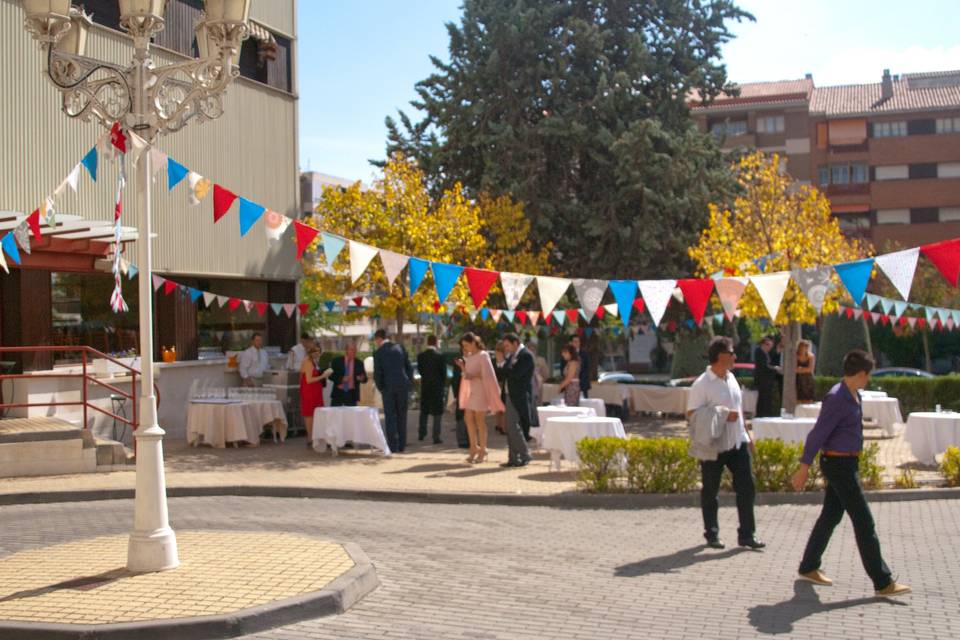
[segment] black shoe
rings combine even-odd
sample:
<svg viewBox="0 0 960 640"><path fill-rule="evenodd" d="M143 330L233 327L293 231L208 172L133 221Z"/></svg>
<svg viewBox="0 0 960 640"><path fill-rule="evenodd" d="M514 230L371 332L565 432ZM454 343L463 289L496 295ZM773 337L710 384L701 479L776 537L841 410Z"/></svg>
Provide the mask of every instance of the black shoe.
<svg viewBox="0 0 960 640"><path fill-rule="evenodd" d="M434 445L441 444L444 442L440 439L434 439L433 442Z"/></svg>
<svg viewBox="0 0 960 640"><path fill-rule="evenodd" d="M426 437L426 434L419 434L418 437L419 441L423 441Z"/></svg>
<svg viewBox="0 0 960 640"><path fill-rule="evenodd" d="M739 546L749 548L756 551L759 551L765 548L766 544L755 537L751 537L751 538L739 541Z"/></svg>
<svg viewBox="0 0 960 640"><path fill-rule="evenodd" d="M517 462L511 461L510 462L502 463L499 465L502 467L509 468L521 466L521 464Z"/></svg>
<svg viewBox="0 0 960 640"><path fill-rule="evenodd" d="M725 545L723 541L717 538L713 538L706 541L706 546L713 549L724 549Z"/></svg>
<svg viewBox="0 0 960 640"><path fill-rule="evenodd" d="M532 459L528 458L523 460L522 460L517 463L517 466L520 467L526 466L530 464L531 460Z"/></svg>
<svg viewBox="0 0 960 640"><path fill-rule="evenodd" d="M528 443L533 441L535 439L530 436L526 436L525 439L526 442Z"/></svg>

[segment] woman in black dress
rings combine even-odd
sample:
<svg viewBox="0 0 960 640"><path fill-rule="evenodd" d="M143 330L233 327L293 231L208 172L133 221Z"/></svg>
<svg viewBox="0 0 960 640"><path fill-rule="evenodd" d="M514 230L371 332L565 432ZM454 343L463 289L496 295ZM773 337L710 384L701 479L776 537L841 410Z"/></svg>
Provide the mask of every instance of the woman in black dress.
<svg viewBox="0 0 960 640"><path fill-rule="evenodd" d="M806 404L815 402L815 386L814 379L815 357L811 351L811 343L807 340L800 340L798 344L797 351L796 384L797 399L799 404Z"/></svg>

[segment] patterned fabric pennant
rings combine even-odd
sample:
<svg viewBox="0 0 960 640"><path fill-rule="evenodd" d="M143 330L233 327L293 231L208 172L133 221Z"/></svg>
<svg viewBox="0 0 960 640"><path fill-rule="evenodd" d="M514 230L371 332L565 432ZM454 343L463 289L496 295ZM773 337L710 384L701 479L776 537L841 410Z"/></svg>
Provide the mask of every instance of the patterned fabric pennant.
<svg viewBox="0 0 960 640"><path fill-rule="evenodd" d="M210 292L202 292L202 295L204 302L205 307L210 308L216 299L216 295Z"/></svg>
<svg viewBox="0 0 960 640"><path fill-rule="evenodd" d="M283 305L284 312L287 314L288 318L292 318L293 314L296 310L296 304L289 303Z"/></svg>
<svg viewBox="0 0 960 640"><path fill-rule="evenodd" d="M641 294L653 321L654 326L659 326L663 316L665 313L676 286L676 280L642 280L637 283L640 289Z"/></svg>
<svg viewBox="0 0 960 640"><path fill-rule="evenodd" d="M831 267L819 267L807 269L797 269L791 272L792 277L815 310L817 314L821 313L826 297L830 290L832 271Z"/></svg>
<svg viewBox="0 0 960 640"><path fill-rule="evenodd" d="M204 198L208 195L213 183L208 179L190 170L187 177L189 188L189 193L188 198L191 205L195 206L199 206Z"/></svg>
<svg viewBox="0 0 960 640"><path fill-rule="evenodd" d="M216 299L218 304L221 308L229 306L230 302L230 298L226 296L218 295L217 294Z"/></svg>
<svg viewBox="0 0 960 640"><path fill-rule="evenodd" d="M507 306L509 310L515 310L527 289L533 280L534 276L525 274L505 272L501 272L500 276L501 280L501 286L504 293Z"/></svg>
<svg viewBox="0 0 960 640"><path fill-rule="evenodd" d="M25 219L13 229L14 238L21 249L27 254L31 254L30 237L29 226Z"/></svg>
<svg viewBox="0 0 960 640"><path fill-rule="evenodd" d="M596 279L574 279L573 286L584 313L585 320L589 323L602 301L603 295L607 288L607 281Z"/></svg>
<svg viewBox="0 0 960 640"><path fill-rule="evenodd" d="M152 277L152 283L154 291L158 291L165 281L164 277L154 274Z"/></svg>
<svg viewBox="0 0 960 640"><path fill-rule="evenodd" d="M409 260L408 256L380 248L379 252L385 275L389 286L392 287L396 279L406 266Z"/></svg>
<svg viewBox="0 0 960 640"><path fill-rule="evenodd" d="M284 215L271 210L267 210L264 215L264 230L268 241L279 241L293 220Z"/></svg>

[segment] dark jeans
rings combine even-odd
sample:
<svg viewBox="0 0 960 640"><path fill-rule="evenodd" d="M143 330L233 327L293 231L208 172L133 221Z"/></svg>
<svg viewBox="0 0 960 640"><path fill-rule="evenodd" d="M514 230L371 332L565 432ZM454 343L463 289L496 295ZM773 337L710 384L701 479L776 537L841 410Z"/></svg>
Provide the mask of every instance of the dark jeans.
<svg viewBox="0 0 960 640"><path fill-rule="evenodd" d="M392 452L404 452L406 445L406 429L408 394L407 390L396 391L392 390L384 390L382 394L386 426L386 436L388 445Z"/></svg>
<svg viewBox="0 0 960 640"><path fill-rule="evenodd" d="M506 405L506 431L508 442L508 462L515 463L525 463L529 462L531 458L522 427L524 422L522 412L518 412L510 398L507 398ZM529 402L521 403L524 407L529 408ZM527 429L529 432L529 414L526 421L527 425Z"/></svg>
<svg viewBox="0 0 960 640"><path fill-rule="evenodd" d="M704 537L708 540L716 539L719 533L718 516L719 503L718 496L723 468L728 468L732 474L739 520L738 542L748 541L754 536L755 530L754 508L755 485L750 452L747 443L742 443L739 447L722 452L715 461L701 461L701 506L704 524Z"/></svg>
<svg viewBox="0 0 960 640"><path fill-rule="evenodd" d="M820 568L822 556L828 544L833 531L841 521L845 512L850 516L854 529L857 544L862 563L876 590L880 590L891 584L891 571L883 560L873 518L859 482L858 469L858 459L854 457L835 457L821 456L820 465L826 484L824 500L821 513L813 528L802 559L799 570L804 573Z"/></svg>
<svg viewBox="0 0 960 640"><path fill-rule="evenodd" d="M418 435L420 440L423 440L427 434L428 418L431 414L421 409L419 416L419 424ZM441 440L441 431L442 413L440 414L433 414L433 427L432 434L434 443L439 443Z"/></svg>

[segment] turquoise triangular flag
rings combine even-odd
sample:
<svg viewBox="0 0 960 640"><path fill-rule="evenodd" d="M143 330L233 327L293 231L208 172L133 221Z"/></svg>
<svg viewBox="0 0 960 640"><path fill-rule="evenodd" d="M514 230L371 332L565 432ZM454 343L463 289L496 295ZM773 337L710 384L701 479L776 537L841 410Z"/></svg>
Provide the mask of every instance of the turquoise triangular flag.
<svg viewBox="0 0 960 640"><path fill-rule="evenodd" d="M93 181L97 182L98 157L96 145L82 158L81 162L88 171Z"/></svg>
<svg viewBox="0 0 960 640"><path fill-rule="evenodd" d="M433 273L439 301L444 302L451 292L464 269L462 266L435 262L431 262L431 266Z"/></svg>
<svg viewBox="0 0 960 640"><path fill-rule="evenodd" d="M903 316L906 311L908 307L908 303L904 301L894 301L894 307L895 313L897 317Z"/></svg>
<svg viewBox="0 0 960 640"><path fill-rule="evenodd" d="M133 280L132 279L137 276L138 272L138 268L134 265L132 264L128 264L128 272L127 274L129 279Z"/></svg>
<svg viewBox="0 0 960 640"><path fill-rule="evenodd" d="M867 293L866 298L867 310L873 310L876 306L879 301L879 297L873 294Z"/></svg>
<svg viewBox="0 0 960 640"><path fill-rule="evenodd" d="M482 318L484 321L488 320L490 316L490 312L488 308L485 307L480 310L480 314Z"/></svg>
<svg viewBox="0 0 960 640"><path fill-rule="evenodd" d="M168 156L167 168L168 182L168 191L171 190L185 178L189 172L188 168L175 161L174 159Z"/></svg>
<svg viewBox="0 0 960 640"><path fill-rule="evenodd" d="M585 333L586 337L590 337L594 331L595 330L591 327L586 327L585 329ZM619 327L614 326L616 327L613 328L615 334L619 335Z"/></svg>
<svg viewBox="0 0 960 640"><path fill-rule="evenodd" d="M929 323L933 321L935 313L934 309L931 307L923 307L927 322Z"/></svg>
<svg viewBox="0 0 960 640"><path fill-rule="evenodd" d="M0 241L0 245L2 245L2 249L7 253L16 264L21 264L21 260L18 247L17 247L13 232L8 232Z"/></svg>
<svg viewBox="0 0 960 640"><path fill-rule="evenodd" d="M620 318L624 326L628 326L630 317L633 310L633 304L635 300L637 291L637 281L633 280L610 280L608 285L613 294L618 307Z"/></svg>
<svg viewBox="0 0 960 640"><path fill-rule="evenodd" d="M411 257L408 263L409 269L410 291L410 297L414 295L422 283L425 276L430 265L428 261L419 258Z"/></svg>
<svg viewBox="0 0 960 640"><path fill-rule="evenodd" d="M271 303L270 306L275 315L280 316L282 312L283 308L283 303Z"/></svg>
<svg viewBox="0 0 960 640"><path fill-rule="evenodd" d="M515 310L504 310L502 315L508 319L510 323L514 322L515 316Z"/></svg>
<svg viewBox="0 0 960 640"><path fill-rule="evenodd" d="M835 265L834 268L841 280L853 299L857 304L861 303L865 295L867 285L869 281L874 263L874 258L869 258L862 260Z"/></svg>
<svg viewBox="0 0 960 640"><path fill-rule="evenodd" d="M892 299L881 297L880 299L880 303L884 313L889 314L892 309L894 305L893 306L894 301Z"/></svg>
<svg viewBox="0 0 960 640"><path fill-rule="evenodd" d="M202 295L202 291L192 287L189 287L189 294L192 302L196 302Z"/></svg>
<svg viewBox="0 0 960 640"><path fill-rule="evenodd" d="M241 237L245 236L252 226L258 221L265 211L265 207L241 197L240 196L239 216Z"/></svg>
<svg viewBox="0 0 960 640"><path fill-rule="evenodd" d="M566 310L555 310L552 314L554 319L560 327L564 326L566 319Z"/></svg>
<svg viewBox="0 0 960 640"><path fill-rule="evenodd" d="M346 244L346 239L329 233L324 232L321 234L323 245L325 258L328 266L332 266L334 262Z"/></svg>

